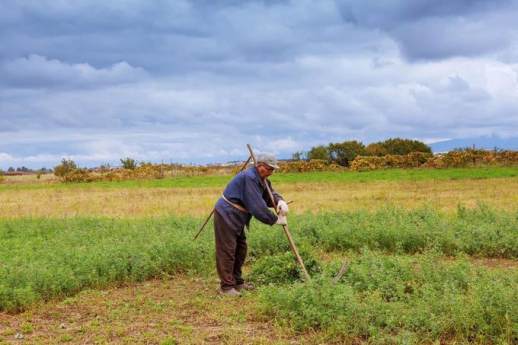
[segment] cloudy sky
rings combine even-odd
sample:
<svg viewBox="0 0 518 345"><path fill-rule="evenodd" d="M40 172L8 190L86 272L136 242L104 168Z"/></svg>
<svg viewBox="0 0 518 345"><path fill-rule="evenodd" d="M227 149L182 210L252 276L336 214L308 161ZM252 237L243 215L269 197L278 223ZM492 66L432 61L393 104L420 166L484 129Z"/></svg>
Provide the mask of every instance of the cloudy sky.
<svg viewBox="0 0 518 345"><path fill-rule="evenodd" d="M0 168L11 166L52 167L66 156L85 166L117 162L122 156L148 161L207 163L247 158L246 143L284 157L318 144L356 139L365 143L397 136L432 142L447 139L481 136L517 137L518 127L518 0L317 0L246 0L120 0L102 1L76 0L1 0L0 8Z"/></svg>

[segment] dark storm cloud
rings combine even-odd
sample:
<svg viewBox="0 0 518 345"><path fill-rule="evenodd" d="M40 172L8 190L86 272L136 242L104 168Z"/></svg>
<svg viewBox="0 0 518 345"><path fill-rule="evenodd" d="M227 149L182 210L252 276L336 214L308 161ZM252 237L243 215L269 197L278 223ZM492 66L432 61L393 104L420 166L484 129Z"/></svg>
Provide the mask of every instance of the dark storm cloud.
<svg viewBox="0 0 518 345"><path fill-rule="evenodd" d="M495 52L507 47L518 37L518 32L514 23L518 10L518 2L514 0L505 0L487 1L483 0L435 1L418 0L414 1L359 1L337 0L337 4L345 21L353 23L361 27L381 30L385 32L398 42L404 55L410 60L442 59L457 56L475 56Z"/></svg>
<svg viewBox="0 0 518 345"><path fill-rule="evenodd" d="M289 61L301 54L337 53L366 42L367 34L356 37L354 30L344 26L332 0L314 4L303 2L298 5L283 1L213 2L210 6L201 1L168 1L152 2L134 1L128 2L114 1L101 5L97 2L83 1L73 3L41 1L28 4L21 2L7 2L7 12L0 16L0 38L5 48L0 53L0 57L6 60L34 54L75 64L87 62L96 68L103 68L121 61L143 68L151 72L183 74L208 69L217 70L218 64L230 61L239 62L261 63ZM349 41L347 47L334 44L345 38Z"/></svg>
<svg viewBox="0 0 518 345"><path fill-rule="evenodd" d="M390 29L403 23L419 21L424 18L435 17L440 17L463 16L496 10L500 10L504 7L512 4L512 0L496 0L492 1L482 0L438 0L434 1L422 0L407 1L403 0L381 1L367 0L363 1L345 0L336 0L338 6L345 20L353 22L361 25Z"/></svg>

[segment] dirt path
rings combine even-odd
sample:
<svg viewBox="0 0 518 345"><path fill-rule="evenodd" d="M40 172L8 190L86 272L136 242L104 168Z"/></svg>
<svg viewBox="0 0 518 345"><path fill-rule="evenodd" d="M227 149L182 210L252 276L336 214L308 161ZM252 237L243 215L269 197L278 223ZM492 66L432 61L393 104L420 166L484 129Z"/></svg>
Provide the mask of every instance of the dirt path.
<svg viewBox="0 0 518 345"><path fill-rule="evenodd" d="M57 303L48 303L37 306L26 312L14 315L0 313L0 344L165 344L314 344L320 342L313 336L297 336L267 320L258 319L252 295L235 298L222 297L217 294L217 283L212 280L179 276L169 279L148 281L130 286L103 290L89 290ZM21 335L24 339L15 339Z"/></svg>

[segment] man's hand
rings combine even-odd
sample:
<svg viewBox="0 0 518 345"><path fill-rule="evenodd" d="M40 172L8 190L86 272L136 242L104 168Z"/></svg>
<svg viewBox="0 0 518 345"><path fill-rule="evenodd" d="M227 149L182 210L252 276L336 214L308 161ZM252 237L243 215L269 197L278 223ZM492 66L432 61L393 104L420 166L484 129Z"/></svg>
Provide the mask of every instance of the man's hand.
<svg viewBox="0 0 518 345"><path fill-rule="evenodd" d="M277 206L277 213L278 211L279 215L284 215L285 217L289 211L288 204L283 200L279 200Z"/></svg>
<svg viewBox="0 0 518 345"><path fill-rule="evenodd" d="M279 214L278 217L278 218L275 224L282 225L287 225L287 219L286 215Z"/></svg>

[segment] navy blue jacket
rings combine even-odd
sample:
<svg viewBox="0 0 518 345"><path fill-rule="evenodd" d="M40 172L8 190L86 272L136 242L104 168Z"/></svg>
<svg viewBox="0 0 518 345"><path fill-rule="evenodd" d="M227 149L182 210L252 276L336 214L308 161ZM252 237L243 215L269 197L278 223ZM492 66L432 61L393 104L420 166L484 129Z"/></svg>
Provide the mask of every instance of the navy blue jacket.
<svg viewBox="0 0 518 345"><path fill-rule="evenodd" d="M248 227L251 217L253 216L262 222L271 225L275 224L278 217L267 207L275 207L278 202L282 197L271 188L270 182L266 180L270 187L276 204L272 205L265 185L265 181L261 179L260 175L255 167L251 167L237 174L229 183L223 193L228 200L245 208L249 212L244 212L231 205L222 198L218 200L215 206L215 210L220 214L228 225L237 232L241 232L245 225Z"/></svg>

